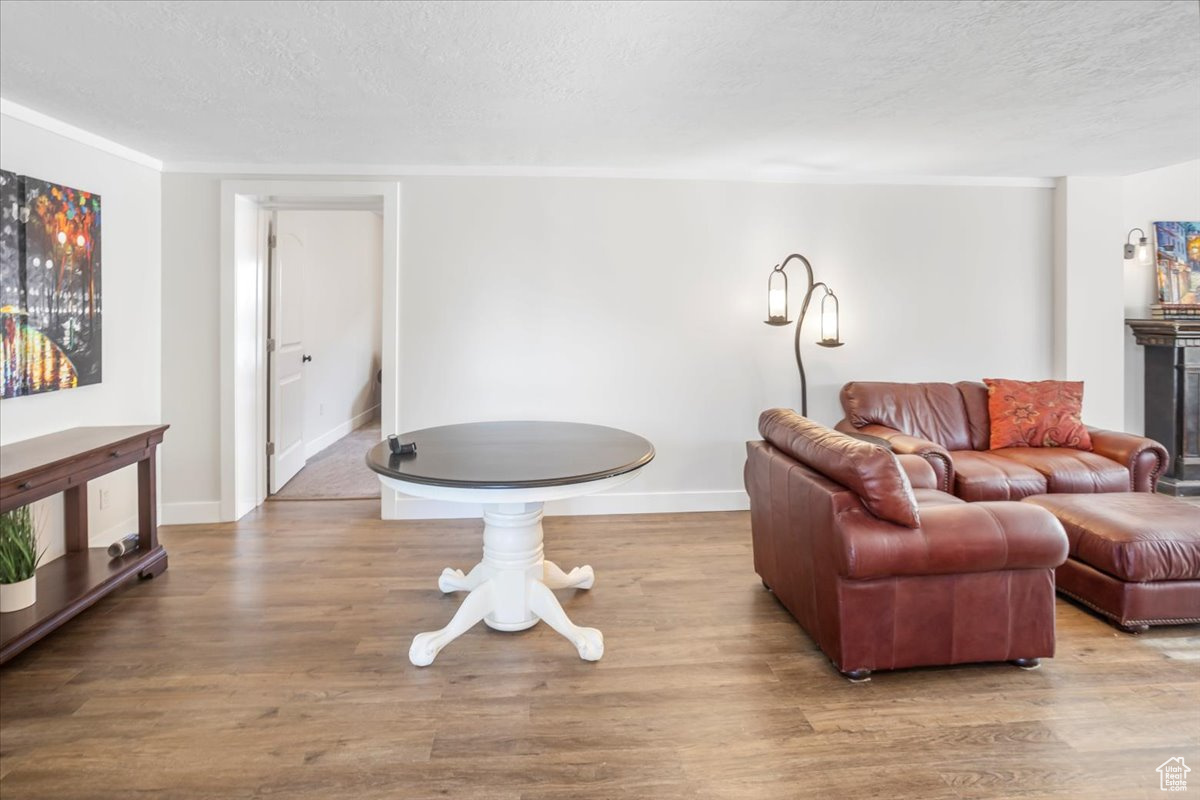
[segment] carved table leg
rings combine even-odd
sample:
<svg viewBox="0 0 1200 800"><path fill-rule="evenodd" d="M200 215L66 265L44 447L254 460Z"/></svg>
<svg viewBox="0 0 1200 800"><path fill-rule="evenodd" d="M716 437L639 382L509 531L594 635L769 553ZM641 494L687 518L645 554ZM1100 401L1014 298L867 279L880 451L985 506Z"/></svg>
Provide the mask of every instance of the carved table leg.
<svg viewBox="0 0 1200 800"><path fill-rule="evenodd" d="M493 576L493 571L483 563L479 563L465 575L461 570L445 568L438 581L438 588L444 593L450 593L456 591L471 591Z"/></svg>
<svg viewBox="0 0 1200 800"><path fill-rule="evenodd" d="M565 573L556 563L549 561L543 561L543 582L551 589L573 588L584 589L590 589L594 584L594 571L590 565L573 568L570 573Z"/></svg>
<svg viewBox="0 0 1200 800"><path fill-rule="evenodd" d="M603 634L597 629L577 626L570 620L549 587L540 581L532 580L529 584L529 605L534 614L571 642L577 649L581 658L590 661L597 661L603 656Z"/></svg>
<svg viewBox="0 0 1200 800"><path fill-rule="evenodd" d="M410 661L417 666L427 666L431 664L442 648L460 636L494 610L493 588L490 581L486 581L470 592L448 624L443 628L437 631L421 633L414 637L409 654Z"/></svg>
<svg viewBox="0 0 1200 800"><path fill-rule="evenodd" d="M543 620L575 645L582 659L594 661L603 655L603 636L599 630L575 626L566 615L551 588L591 588L594 583L594 570L589 566L577 567L566 573L554 563L544 560L542 523L543 505L539 502L484 505L483 560L466 574L456 569L446 568L437 581L441 592L470 591L455 615L443 629L416 635L412 643L409 658L415 666L426 666L432 663L441 649L481 620L491 628L502 631L525 630Z"/></svg>

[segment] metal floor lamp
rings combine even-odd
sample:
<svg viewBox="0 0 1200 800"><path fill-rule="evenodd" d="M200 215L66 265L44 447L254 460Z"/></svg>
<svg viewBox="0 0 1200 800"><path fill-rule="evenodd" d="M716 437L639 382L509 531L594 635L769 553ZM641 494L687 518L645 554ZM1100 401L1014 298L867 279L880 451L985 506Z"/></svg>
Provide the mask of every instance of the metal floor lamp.
<svg viewBox="0 0 1200 800"><path fill-rule="evenodd" d="M792 253L780 264L774 267L768 279L768 317L765 324L776 326L784 326L792 323L788 316L788 279L785 271L790 261L797 260L804 265L807 277L807 285L796 326L794 341L795 356L801 382L801 414L807 417L807 384L800 344L801 331L813 292L818 286L824 290L821 302L821 337L816 344L832 348L844 345L840 338L839 303L833 291L823 282L815 282L811 264L803 255Z"/></svg>

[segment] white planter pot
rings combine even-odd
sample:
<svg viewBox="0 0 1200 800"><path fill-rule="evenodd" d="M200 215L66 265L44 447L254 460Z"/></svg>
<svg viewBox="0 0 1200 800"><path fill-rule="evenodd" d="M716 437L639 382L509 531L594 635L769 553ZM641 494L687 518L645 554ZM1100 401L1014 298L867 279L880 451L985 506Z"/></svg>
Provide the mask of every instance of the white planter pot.
<svg viewBox="0 0 1200 800"><path fill-rule="evenodd" d="M11 584L0 584L0 612L6 613L21 610L34 604L36 599L36 575L26 580Z"/></svg>

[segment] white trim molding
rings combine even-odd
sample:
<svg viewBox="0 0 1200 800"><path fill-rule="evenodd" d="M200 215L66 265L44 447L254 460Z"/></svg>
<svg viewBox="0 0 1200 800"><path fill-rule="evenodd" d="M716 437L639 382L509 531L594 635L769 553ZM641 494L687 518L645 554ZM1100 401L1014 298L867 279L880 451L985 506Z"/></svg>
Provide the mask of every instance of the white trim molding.
<svg viewBox="0 0 1200 800"><path fill-rule="evenodd" d="M439 177L496 177L667 180L851 185L952 186L1016 187L1021 188L1054 188L1054 178L1031 176L976 176L873 173L825 173L779 168L703 168L631 168L564 166L414 165L335 163L283 164L236 162L168 162L163 167L165 172L255 176L370 178Z"/></svg>
<svg viewBox="0 0 1200 800"><path fill-rule="evenodd" d="M380 405L375 405L352 418L337 425L311 441L305 441L304 455L306 460L316 455L350 433L368 423L380 410Z"/></svg>
<svg viewBox="0 0 1200 800"><path fill-rule="evenodd" d="M220 501L208 501L206 502L187 502L163 504L159 511L159 526L168 525L212 524L219 523L221 506Z"/></svg>
<svg viewBox="0 0 1200 800"><path fill-rule="evenodd" d="M400 304L400 183L395 181L311 180L221 180L220 225L220 520L234 522L266 499L265 447L267 439L265 405L266 372L265 343L265 259L242 265L259 275L239 271L234 209L246 200L256 205L320 200L335 203L346 198L369 199L380 204L383 216L381 318L382 352L381 423L384 430L401 431L399 402ZM391 504L393 491L382 491L381 514Z"/></svg>
<svg viewBox="0 0 1200 800"><path fill-rule="evenodd" d="M105 547L131 533L137 533L139 529L139 521L136 514L127 517L97 533L89 533L89 547Z"/></svg>
<svg viewBox="0 0 1200 800"><path fill-rule="evenodd" d="M162 160L42 113L0 97L0 114L30 124L66 138L138 164L161 172L165 168Z"/></svg>

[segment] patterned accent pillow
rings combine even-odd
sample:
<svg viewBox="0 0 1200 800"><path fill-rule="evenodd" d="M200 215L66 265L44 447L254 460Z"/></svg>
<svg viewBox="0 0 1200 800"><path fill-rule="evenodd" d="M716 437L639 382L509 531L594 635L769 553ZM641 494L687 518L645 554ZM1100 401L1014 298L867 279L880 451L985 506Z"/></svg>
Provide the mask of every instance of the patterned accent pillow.
<svg viewBox="0 0 1200 800"><path fill-rule="evenodd" d="M1060 447L1092 451L1090 434L1081 419L1083 392L1083 382L1059 381L1050 380L1033 382L999 379L983 379L988 388L988 404L991 427L990 434L990 449L1000 449L1010 447Z"/></svg>

